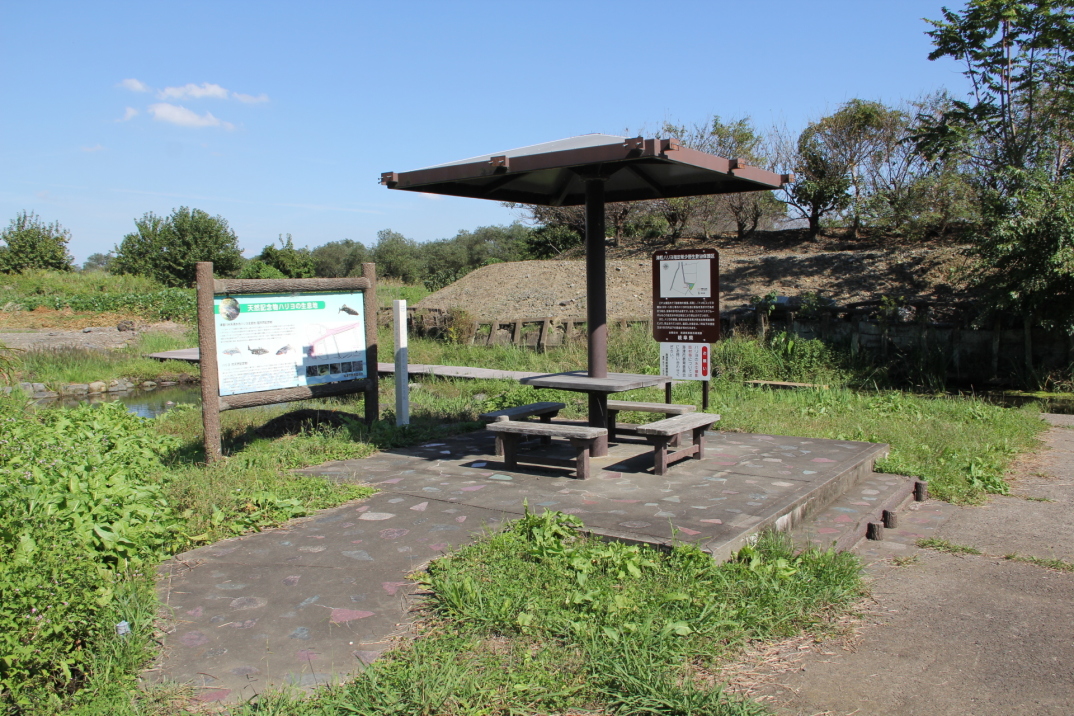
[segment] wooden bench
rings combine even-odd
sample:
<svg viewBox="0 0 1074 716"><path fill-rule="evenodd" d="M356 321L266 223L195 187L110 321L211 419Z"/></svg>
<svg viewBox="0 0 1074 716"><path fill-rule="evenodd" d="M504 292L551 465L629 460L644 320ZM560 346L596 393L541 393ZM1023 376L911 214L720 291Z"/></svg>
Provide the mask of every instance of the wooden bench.
<svg viewBox="0 0 1074 716"><path fill-rule="evenodd" d="M578 479L588 479L590 472L590 450L597 439L607 435L607 429L584 426L566 425L522 421L500 420L487 425L487 429L496 433L498 443L502 443L505 466L509 469L515 467L520 460L525 463L575 468ZM528 454L523 457L519 457L519 444L526 436L555 437L565 437L576 450L576 458L569 460L544 457Z"/></svg>
<svg viewBox="0 0 1074 716"><path fill-rule="evenodd" d="M704 432L714 423L720 420L720 415L701 413L688 413L638 426L637 432L645 436L654 446L654 471L657 476L665 474L672 458L693 457L698 460L702 459L704 450ZM673 452L668 451L669 443L675 436L692 429L694 443L690 446Z"/></svg>
<svg viewBox="0 0 1074 716"><path fill-rule="evenodd" d="M540 402L531 404L487 412L480 415L480 419L486 422L496 422L506 420L523 420L527 418L537 416L542 423L549 423L561 410L565 408L565 404L558 402ZM504 455L501 435L497 433L495 455L500 456ZM551 438L546 436L541 439L543 444L550 444Z"/></svg>
<svg viewBox="0 0 1074 716"><path fill-rule="evenodd" d="M651 403L611 400L607 400L608 410L609 440L615 440L617 431L628 432L636 432L634 425L624 425L621 429L617 423L617 416L620 411L629 411L659 413L663 413L666 418L696 411L695 406L691 405L664 403Z"/></svg>

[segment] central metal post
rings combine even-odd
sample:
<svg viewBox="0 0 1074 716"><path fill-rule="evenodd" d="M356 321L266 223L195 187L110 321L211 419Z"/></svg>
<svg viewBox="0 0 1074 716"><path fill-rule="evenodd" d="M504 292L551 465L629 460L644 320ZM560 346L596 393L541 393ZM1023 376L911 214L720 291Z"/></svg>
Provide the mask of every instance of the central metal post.
<svg viewBox="0 0 1074 716"><path fill-rule="evenodd" d="M607 334L605 220L604 178L587 178L585 182L586 202L586 269L588 356L588 375L593 378L607 378ZM607 394L603 392L591 392L589 396L589 424L594 427L608 428ZM592 449L591 456L596 457L607 455L608 443L606 437L597 440Z"/></svg>

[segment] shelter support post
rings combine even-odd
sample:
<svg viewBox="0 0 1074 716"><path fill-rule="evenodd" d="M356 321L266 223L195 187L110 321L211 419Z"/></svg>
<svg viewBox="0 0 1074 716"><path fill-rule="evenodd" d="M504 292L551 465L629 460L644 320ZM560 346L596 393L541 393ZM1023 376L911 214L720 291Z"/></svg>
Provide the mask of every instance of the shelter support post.
<svg viewBox="0 0 1074 716"><path fill-rule="evenodd" d="M585 178L587 315L588 343L588 375L594 378L607 378L607 323L606 290L605 207L604 191L606 178ZM589 397L589 424L593 427L607 428L607 395L603 393L591 393ZM594 442L591 453L594 458L608 455L608 440L605 435Z"/></svg>

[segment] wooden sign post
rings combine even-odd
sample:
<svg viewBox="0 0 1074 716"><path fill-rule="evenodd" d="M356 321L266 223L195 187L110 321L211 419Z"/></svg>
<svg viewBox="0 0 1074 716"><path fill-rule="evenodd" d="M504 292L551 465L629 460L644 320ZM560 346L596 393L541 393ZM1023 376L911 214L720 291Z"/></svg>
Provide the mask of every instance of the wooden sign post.
<svg viewBox="0 0 1074 716"><path fill-rule="evenodd" d="M364 393L365 421L372 424L379 416L375 264L364 263L362 277L330 279L214 279L212 262L197 263L196 283L205 453L207 462L221 458L220 411L360 392Z"/></svg>

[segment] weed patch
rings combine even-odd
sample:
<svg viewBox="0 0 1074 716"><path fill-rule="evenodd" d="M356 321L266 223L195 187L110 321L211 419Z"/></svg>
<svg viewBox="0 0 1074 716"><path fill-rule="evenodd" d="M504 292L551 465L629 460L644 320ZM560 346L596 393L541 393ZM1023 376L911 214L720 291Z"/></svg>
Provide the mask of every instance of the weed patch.
<svg viewBox="0 0 1074 716"><path fill-rule="evenodd" d="M666 552L583 536L578 519L557 513L527 514L502 531L431 564L424 581L431 594L423 635L370 665L351 683L321 691L306 702L275 695L246 711L315 714L489 714L585 712L627 714L712 714L735 716L764 713L762 706L729 696L701 676L701 668L721 662L748 642L788 636L821 622L827 613L844 609L861 595L860 564L853 555L811 551L795 555L785 540L770 534L723 565L692 546L683 545Z"/></svg>
<svg viewBox="0 0 1074 716"><path fill-rule="evenodd" d="M919 547L951 554L974 555L981 555L981 551L973 547L954 543L944 539L936 538L925 538L917 540L915 544Z"/></svg>
<svg viewBox="0 0 1074 716"><path fill-rule="evenodd" d="M1074 563L1069 562L1061 559L1049 558L1042 558L1033 556L1013 554L1004 555L1005 560L1022 562L1058 571L1067 572L1074 572Z"/></svg>

